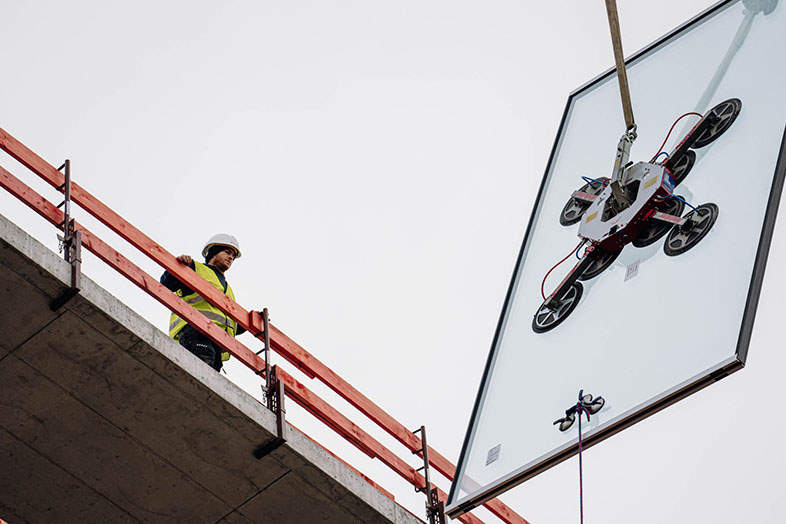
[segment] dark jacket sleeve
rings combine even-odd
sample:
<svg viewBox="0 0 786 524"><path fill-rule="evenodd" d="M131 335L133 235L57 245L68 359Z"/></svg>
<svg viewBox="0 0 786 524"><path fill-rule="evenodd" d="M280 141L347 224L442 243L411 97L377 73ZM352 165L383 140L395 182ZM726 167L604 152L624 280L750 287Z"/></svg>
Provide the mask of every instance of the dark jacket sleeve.
<svg viewBox="0 0 786 524"><path fill-rule="evenodd" d="M182 295L185 296L189 295L193 293L193 291L182 283L182 282L173 275L166 270L160 278L160 283L168 289L173 292L177 292L178 290L182 290ZM195 266L193 261L189 264L190 270L195 270Z"/></svg>

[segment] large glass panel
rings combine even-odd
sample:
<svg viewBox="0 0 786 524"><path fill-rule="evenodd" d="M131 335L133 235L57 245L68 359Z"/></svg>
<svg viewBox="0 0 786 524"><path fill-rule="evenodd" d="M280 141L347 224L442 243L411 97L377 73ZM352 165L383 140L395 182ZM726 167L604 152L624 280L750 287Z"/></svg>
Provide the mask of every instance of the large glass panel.
<svg viewBox="0 0 786 524"><path fill-rule="evenodd" d="M678 257L664 254L664 239L641 249L628 244L613 264L600 275L583 283L583 294L574 312L562 324L544 334L532 331L533 315L542 304L541 283L545 273L576 246L579 224L566 227L559 223L560 212L572 193L584 184L581 177L610 177L616 146L624 128L616 75L610 74L572 94L515 274L468 433L450 503L452 509L505 482L506 487L543 469L551 457L568 458L577 442L577 427L563 433L552 423L576 402L579 389L606 398L606 405L584 427L585 438L599 437L663 400L677 398L682 390L718 370L737 370L747 348L747 337L740 336L766 213L777 211L768 205L786 121L786 12L782 5L769 14L748 12L742 2L727 2L630 61L628 72L638 131L630 159L649 162L677 117L691 111L703 113L725 99L740 98L743 108L733 125L712 144L696 150L695 166L675 192L694 205L713 202L720 208L716 224L696 246ZM670 152L698 119L690 115L677 124L665 150ZM547 296L577 262L573 256L553 272L545 284Z"/></svg>

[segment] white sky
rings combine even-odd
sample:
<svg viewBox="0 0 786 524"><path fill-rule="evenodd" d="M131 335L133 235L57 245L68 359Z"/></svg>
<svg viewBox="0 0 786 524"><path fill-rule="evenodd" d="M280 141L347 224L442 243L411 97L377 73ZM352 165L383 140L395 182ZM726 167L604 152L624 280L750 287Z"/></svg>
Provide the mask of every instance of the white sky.
<svg viewBox="0 0 786 524"><path fill-rule="evenodd" d="M0 95L0 125L55 165L71 157L74 180L175 254L197 254L208 235L223 230L239 236L244 255L227 275L242 305L255 309L270 307L273 323L410 428L428 425L430 444L456 462L513 266L568 93L613 64L603 2L300 2L5 2L0 8L0 44L4 63ZM774 270L785 265L782 223L776 231L746 369L589 450L584 457L586 523L735 522L781 522L785 488L779 380L784 361L777 316L785 279ZM578 521L577 462L573 459L509 492L503 499L534 523ZM656 3L619 0L624 46L629 55L711 4L707 1L667 0ZM290 420L394 493L400 502L422 517L423 497L379 462L366 459L328 429L293 407ZM83 271L164 330L168 312L93 257L86 257ZM0 211L50 247L56 248L54 229L2 191ZM77 209L75 217L157 277L162 271ZM2 165L57 203L57 195L3 154ZM259 386L240 365L229 364L228 376L256 395ZM408 451L365 423L361 424L413 464ZM323 386L298 376L324 398L335 399ZM362 418L337 399L334 404L358 423ZM255 349L262 348L247 334L240 339ZM480 510L475 514L493 523L496 518Z"/></svg>

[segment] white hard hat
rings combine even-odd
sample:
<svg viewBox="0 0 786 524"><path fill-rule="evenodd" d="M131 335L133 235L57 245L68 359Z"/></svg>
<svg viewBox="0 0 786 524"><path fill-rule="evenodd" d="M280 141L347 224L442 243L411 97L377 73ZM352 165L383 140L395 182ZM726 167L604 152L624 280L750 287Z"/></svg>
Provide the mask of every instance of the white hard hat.
<svg viewBox="0 0 786 524"><path fill-rule="evenodd" d="M205 245L202 251L203 257L206 257L211 247L218 245L225 246L233 248L236 252L235 258L240 258L241 254L239 243L235 237L231 235L223 233L219 233L212 236Z"/></svg>

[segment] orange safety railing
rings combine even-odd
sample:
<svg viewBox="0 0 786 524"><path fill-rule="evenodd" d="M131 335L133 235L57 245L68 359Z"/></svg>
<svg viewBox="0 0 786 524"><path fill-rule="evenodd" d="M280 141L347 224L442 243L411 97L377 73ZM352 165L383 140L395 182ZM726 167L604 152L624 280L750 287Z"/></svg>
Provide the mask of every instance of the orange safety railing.
<svg viewBox="0 0 786 524"><path fill-rule="evenodd" d="M215 288L188 267L177 262L174 256L77 184L70 182L70 197L75 203L234 320L256 337L262 335L264 329L261 315L255 311L248 311ZM75 230L81 232L83 246L154 298L258 374L265 373L265 360L228 334L82 225L75 222ZM421 439L277 328L270 324L270 347L310 378L319 380L347 401L412 452L422 449ZM425 487L425 479L411 466L290 375L279 368L276 376L284 385L287 396L369 456L378 459L417 488ZM8 133L0 128L0 148L59 191L63 191L64 175ZM0 166L0 185L56 227L62 228L65 213ZM496 498L483 505L504 522L523 524L528 522ZM429 445L428 454L430 465L452 481L456 467ZM469 513L458 518L464 523L482 522ZM439 489L440 500L447 502L445 493Z"/></svg>

